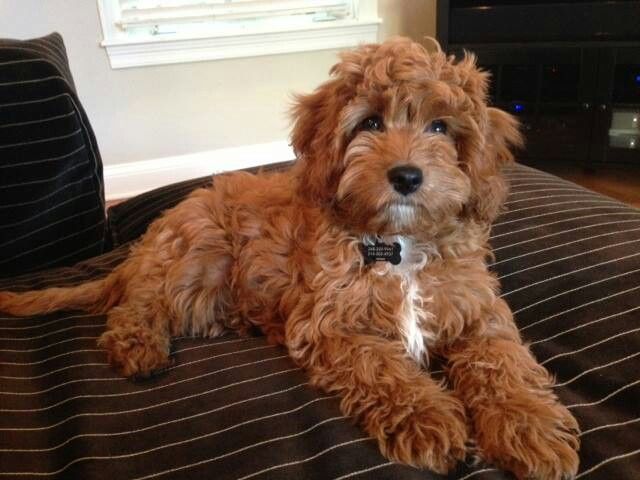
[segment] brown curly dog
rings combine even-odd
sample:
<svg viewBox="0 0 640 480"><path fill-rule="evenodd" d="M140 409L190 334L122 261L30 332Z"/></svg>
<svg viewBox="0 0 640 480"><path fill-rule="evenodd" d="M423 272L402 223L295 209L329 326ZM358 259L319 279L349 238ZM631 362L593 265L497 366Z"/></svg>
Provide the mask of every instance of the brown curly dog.
<svg viewBox="0 0 640 480"><path fill-rule="evenodd" d="M99 341L114 366L125 376L147 375L170 364L170 337L180 335L218 336L227 329L245 333L258 326L272 341L285 345L294 361L306 370L314 386L340 394L342 412L357 419L389 459L445 473L466 456L470 434L475 440L474 453L522 478L557 479L575 476L578 466L578 424L551 390L553 380L523 344L506 303L497 296L498 282L487 268L489 227L507 194L500 167L513 160L509 148L521 142L516 121L506 113L486 105L488 74L479 71L471 54L458 62L402 38L377 45L368 45L343 53L329 80L310 94L298 97L293 112L292 143L298 159L291 171L269 174L233 173L216 177L214 188L198 190L154 222L123 263L105 278L73 288L54 288L38 292L0 293L0 310L19 316L66 308L108 314L108 328ZM431 355L445 360L449 389L431 378L422 367Z"/></svg>

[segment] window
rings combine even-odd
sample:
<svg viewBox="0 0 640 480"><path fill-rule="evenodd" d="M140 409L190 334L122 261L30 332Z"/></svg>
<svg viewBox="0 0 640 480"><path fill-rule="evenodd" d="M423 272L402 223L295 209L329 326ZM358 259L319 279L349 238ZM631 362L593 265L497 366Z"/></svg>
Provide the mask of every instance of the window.
<svg viewBox="0 0 640 480"><path fill-rule="evenodd" d="M378 40L377 0L98 0L104 36L103 46L107 49L112 68L117 68L253 56L347 47Z"/></svg>

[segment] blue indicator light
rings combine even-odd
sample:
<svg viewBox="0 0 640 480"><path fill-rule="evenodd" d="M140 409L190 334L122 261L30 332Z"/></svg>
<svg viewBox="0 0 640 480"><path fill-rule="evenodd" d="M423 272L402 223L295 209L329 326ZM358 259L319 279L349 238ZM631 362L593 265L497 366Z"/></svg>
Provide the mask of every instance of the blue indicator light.
<svg viewBox="0 0 640 480"><path fill-rule="evenodd" d="M640 85L640 74L637 74L635 77L635 82Z"/></svg>
<svg viewBox="0 0 640 480"><path fill-rule="evenodd" d="M522 112L524 109L524 105L519 103L517 103L513 105L513 108L515 112Z"/></svg>

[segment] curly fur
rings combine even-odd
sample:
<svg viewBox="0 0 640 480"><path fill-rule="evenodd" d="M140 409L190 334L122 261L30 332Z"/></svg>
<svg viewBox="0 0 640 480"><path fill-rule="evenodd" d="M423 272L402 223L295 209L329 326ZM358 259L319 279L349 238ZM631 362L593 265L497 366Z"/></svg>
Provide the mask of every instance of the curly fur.
<svg viewBox="0 0 640 480"><path fill-rule="evenodd" d="M292 144L299 160L289 172L272 174L234 173L216 177L214 188L198 190L153 223L122 265L104 279L73 288L21 293L0 292L0 310L17 315L30 315L69 307L108 314L108 327L99 340L114 367L127 376L148 375L170 363L170 337L182 334L216 336L229 329L244 334L256 326L273 342L285 345L294 361L306 370L313 384L326 391L340 393L342 412L357 419L366 431L378 440L382 453L393 460L445 473L467 454L470 435L476 438L477 452L488 461L512 471L520 478L559 479L575 476L578 466L577 423L551 391L552 380L522 343L508 307L497 295L498 283L486 266L488 230L508 191L500 168L512 160L510 148L521 143L516 121L506 113L486 105L488 75L477 68L472 54L458 62L440 52L432 54L406 39L394 39L380 45L368 45L343 53L329 80L309 95L298 96L293 111ZM359 244L375 236L404 243L402 264L364 263ZM387 170L408 163L424 172L424 184L413 194L401 197L387 181ZM420 365L434 355L445 358L450 389L430 378ZM385 122L382 131L364 131L357 126L374 113ZM445 119L449 133L436 134L424 129L435 119Z"/></svg>

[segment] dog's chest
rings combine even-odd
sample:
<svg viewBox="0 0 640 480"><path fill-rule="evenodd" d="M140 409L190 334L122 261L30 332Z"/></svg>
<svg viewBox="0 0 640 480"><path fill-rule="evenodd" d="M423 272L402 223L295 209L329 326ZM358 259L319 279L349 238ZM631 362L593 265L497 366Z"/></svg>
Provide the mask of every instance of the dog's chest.
<svg viewBox="0 0 640 480"><path fill-rule="evenodd" d="M389 279L388 286L385 281L380 288L392 288L398 290L399 305L395 322L408 354L418 363L423 364L428 361L428 348L435 342L435 334L432 326L431 299L426 296L422 283L423 279L420 274L436 253L431 245L417 245L409 239L401 237L394 237L385 241L397 241L401 246L401 262L397 265L386 264L376 265L374 271L385 278Z"/></svg>
<svg viewBox="0 0 640 480"><path fill-rule="evenodd" d="M430 314L428 308L428 299L424 298L423 293L418 282L414 276L409 275L401 280L402 298L402 305L400 310L399 327L406 349L410 356L415 359L418 363L423 364L428 360L428 348L433 343L434 337L433 333L428 330Z"/></svg>

